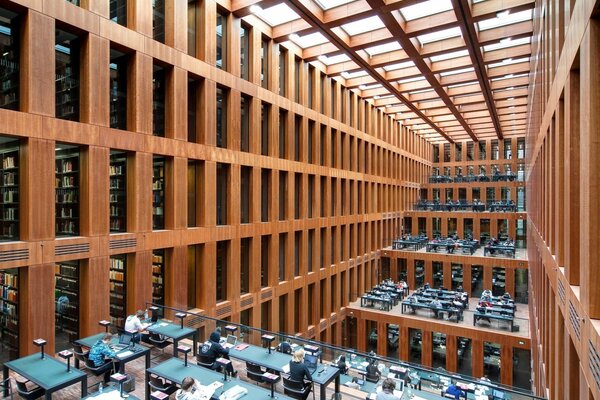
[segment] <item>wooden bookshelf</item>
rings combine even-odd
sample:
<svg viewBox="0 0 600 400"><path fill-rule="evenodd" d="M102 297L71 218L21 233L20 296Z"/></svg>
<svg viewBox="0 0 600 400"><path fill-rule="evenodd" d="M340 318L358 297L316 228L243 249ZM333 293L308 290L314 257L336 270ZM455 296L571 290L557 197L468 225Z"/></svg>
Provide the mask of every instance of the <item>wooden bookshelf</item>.
<svg viewBox="0 0 600 400"><path fill-rule="evenodd" d="M127 255L115 255L110 257L110 268L109 272L110 288L110 318L112 326L122 327L124 326L126 315L127 317L126 301L127 297L126 293L126 277Z"/></svg>
<svg viewBox="0 0 600 400"><path fill-rule="evenodd" d="M80 285L79 276L79 261L64 261L55 265L55 307L56 329L57 336L60 334L66 334L67 343L79 337L79 289ZM57 350L59 347L58 343L62 341L57 340ZM62 339L63 344L65 339Z"/></svg>
<svg viewBox="0 0 600 400"><path fill-rule="evenodd" d="M110 157L110 170L109 174L110 178L109 196L110 212L110 232L127 232L127 158L125 152L112 151Z"/></svg>
<svg viewBox="0 0 600 400"><path fill-rule="evenodd" d="M152 204L153 208L152 215L152 229L157 230L164 229L165 225L164 211L165 203L165 158L161 156L153 156L153 173L152 196Z"/></svg>
<svg viewBox="0 0 600 400"><path fill-rule="evenodd" d="M18 357L19 351L19 270L17 269L0 270L0 360L0 364Z"/></svg>
<svg viewBox="0 0 600 400"><path fill-rule="evenodd" d="M163 305L165 304L165 281L164 283L165 275L165 249L158 249L153 251L152 260L152 301L154 304Z"/></svg>
<svg viewBox="0 0 600 400"><path fill-rule="evenodd" d="M19 240L19 156L18 140L14 140L0 145L0 158L2 162L2 179L0 183L0 240Z"/></svg>
<svg viewBox="0 0 600 400"><path fill-rule="evenodd" d="M60 145L56 150L56 166L55 170L56 178L56 236L77 236L79 233L79 188L80 156L78 147L72 146Z"/></svg>

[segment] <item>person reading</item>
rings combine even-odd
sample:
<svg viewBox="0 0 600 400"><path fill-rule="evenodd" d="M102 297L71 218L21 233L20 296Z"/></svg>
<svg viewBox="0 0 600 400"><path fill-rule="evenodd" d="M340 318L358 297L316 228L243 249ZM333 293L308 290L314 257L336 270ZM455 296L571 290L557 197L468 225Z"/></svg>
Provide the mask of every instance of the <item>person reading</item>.
<svg viewBox="0 0 600 400"><path fill-rule="evenodd" d="M110 349L109 345L112 339L112 335L107 333L91 347L88 357L90 361L94 367L106 367L106 370L104 374L104 384L109 382L112 369L113 358L116 358L116 353Z"/></svg>
<svg viewBox="0 0 600 400"><path fill-rule="evenodd" d="M221 369L217 362L216 364L216 359L220 357L227 358L228 360L229 349L224 347L220 343L220 331L216 330L211 333L208 341L204 342L201 347L199 352L207 357L213 364L213 370ZM228 363L226 367L227 373L232 376L236 376L238 371L234 371L232 363Z"/></svg>
<svg viewBox="0 0 600 400"><path fill-rule="evenodd" d="M304 382L305 379L312 382L312 377L309 370L307 366L304 362L305 352L302 347L294 352L292 359L289 363L289 367L290 371L289 374L291 380L299 382ZM307 390L303 397L303 400L307 398L311 391Z"/></svg>
<svg viewBox="0 0 600 400"><path fill-rule="evenodd" d="M400 400L399 396L394 395L394 391L396 387L396 383L393 379L389 378L387 378L383 381L382 386L382 391L377 394L376 399L377 400Z"/></svg>
<svg viewBox="0 0 600 400"><path fill-rule="evenodd" d="M137 310L136 314L128 316L125 323L124 328L125 331L133 334L134 341L139 342L140 338L146 341L148 334L142 334L143 330L144 332L150 324L142 323L145 315L144 311L140 309L141 310Z"/></svg>

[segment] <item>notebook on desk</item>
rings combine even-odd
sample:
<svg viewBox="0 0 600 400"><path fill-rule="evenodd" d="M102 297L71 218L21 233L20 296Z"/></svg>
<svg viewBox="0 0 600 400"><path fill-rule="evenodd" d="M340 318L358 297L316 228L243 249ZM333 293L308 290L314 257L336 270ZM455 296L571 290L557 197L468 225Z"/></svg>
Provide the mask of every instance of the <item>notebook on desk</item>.
<svg viewBox="0 0 600 400"><path fill-rule="evenodd" d="M235 346L237 341L237 337L233 335L229 334L227 337L226 341L223 343L222 342L222 346L229 349Z"/></svg>
<svg viewBox="0 0 600 400"><path fill-rule="evenodd" d="M122 350L126 348L130 345L132 339L132 335L128 332L124 332L119 336L119 340L118 344L115 344L110 346L113 351L118 351Z"/></svg>
<svg viewBox="0 0 600 400"><path fill-rule="evenodd" d="M304 362L308 369L311 374L312 374L316 371L318 362L318 358L315 356L311 354L305 354Z"/></svg>

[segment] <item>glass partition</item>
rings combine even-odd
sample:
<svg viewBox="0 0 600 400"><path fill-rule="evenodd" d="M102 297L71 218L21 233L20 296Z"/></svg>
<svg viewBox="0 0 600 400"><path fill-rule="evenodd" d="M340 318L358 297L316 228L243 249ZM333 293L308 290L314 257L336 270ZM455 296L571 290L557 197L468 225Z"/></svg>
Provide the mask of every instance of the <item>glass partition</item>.
<svg viewBox="0 0 600 400"><path fill-rule="evenodd" d="M395 324L387 324L387 357L398 358L399 335L399 326Z"/></svg>
<svg viewBox="0 0 600 400"><path fill-rule="evenodd" d="M465 238L470 235L472 236L473 234L473 219L471 218L466 218L463 220L464 228L463 227L464 236Z"/></svg>
<svg viewBox="0 0 600 400"><path fill-rule="evenodd" d="M446 368L446 334L437 332L432 332L432 366L434 369L439 368Z"/></svg>
<svg viewBox="0 0 600 400"><path fill-rule="evenodd" d="M528 304L528 269L519 268L515 270L515 302L524 304Z"/></svg>
<svg viewBox="0 0 600 400"><path fill-rule="evenodd" d="M483 246L490 237L490 219L481 219L480 222L480 244Z"/></svg>
<svg viewBox="0 0 600 400"><path fill-rule="evenodd" d="M409 361L415 363L421 363L422 347L422 333L420 329L409 328Z"/></svg>
<svg viewBox="0 0 600 400"><path fill-rule="evenodd" d="M506 273L505 268L501 267L493 267L492 274L492 292L493 296L501 296L505 293L506 285Z"/></svg>
<svg viewBox="0 0 600 400"><path fill-rule="evenodd" d="M500 382L501 353L501 348L500 344L489 342L484 342L484 376L493 382Z"/></svg>
<svg viewBox="0 0 600 400"><path fill-rule="evenodd" d="M461 337L457 337L457 372L464 375L472 375L472 339L468 338Z"/></svg>
<svg viewBox="0 0 600 400"><path fill-rule="evenodd" d="M407 260L403 258L399 258L398 260L397 258L397 280L400 281L406 281L407 279Z"/></svg>
<svg viewBox="0 0 600 400"><path fill-rule="evenodd" d="M414 262L415 274L415 288L422 287L424 284L424 277L425 273L424 268L424 261L420 260L415 260Z"/></svg>
<svg viewBox="0 0 600 400"><path fill-rule="evenodd" d="M483 289L483 266L477 265L473 265L471 268L471 297L475 297L477 298L481 296Z"/></svg>
<svg viewBox="0 0 600 400"><path fill-rule="evenodd" d="M527 390L531 390L531 354L530 350L526 349L517 348L513 348L513 386Z"/></svg>
<svg viewBox="0 0 600 400"><path fill-rule="evenodd" d="M441 218L433 218L432 221L433 237L435 238L440 236L441 234Z"/></svg>
<svg viewBox="0 0 600 400"><path fill-rule="evenodd" d="M438 288L442 286L443 286L443 263L434 261L432 264L433 268L433 288Z"/></svg>
<svg viewBox="0 0 600 400"><path fill-rule="evenodd" d="M448 235L449 237L457 234L457 219L455 218L448 218Z"/></svg>
<svg viewBox="0 0 600 400"><path fill-rule="evenodd" d="M451 284L451 290L457 290L458 288L463 286L463 268L462 264L451 263L451 268L452 279Z"/></svg>

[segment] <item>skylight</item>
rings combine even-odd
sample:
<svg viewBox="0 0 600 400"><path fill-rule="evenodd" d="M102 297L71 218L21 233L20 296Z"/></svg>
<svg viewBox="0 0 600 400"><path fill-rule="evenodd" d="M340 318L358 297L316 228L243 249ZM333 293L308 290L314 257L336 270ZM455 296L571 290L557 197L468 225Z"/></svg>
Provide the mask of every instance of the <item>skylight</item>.
<svg viewBox="0 0 600 400"><path fill-rule="evenodd" d="M265 9L257 13L256 15L272 27L286 23L290 21L295 20L300 18L287 4L283 3L278 4L273 6Z"/></svg>
<svg viewBox="0 0 600 400"><path fill-rule="evenodd" d="M378 16L373 16L367 18L342 25L341 27L348 35L352 36L378 29L379 29L385 26Z"/></svg>
<svg viewBox="0 0 600 400"><path fill-rule="evenodd" d="M525 38L521 38L508 41L494 43L489 45L483 46L485 52L490 51L502 49L530 43L531 37L523 37Z"/></svg>
<svg viewBox="0 0 600 400"><path fill-rule="evenodd" d="M447 11L453 9L452 5L451 0L429 0L410 6L400 9L400 11L405 21L409 21Z"/></svg>
<svg viewBox="0 0 600 400"><path fill-rule="evenodd" d="M532 19L532 9L522 11L508 14L503 14L498 17L478 22L478 26L480 31L486 30L498 27L516 23Z"/></svg>
<svg viewBox="0 0 600 400"><path fill-rule="evenodd" d="M340 6L348 3L354 1L352 0L315 0L320 7L324 10L326 10Z"/></svg>
<svg viewBox="0 0 600 400"><path fill-rule="evenodd" d="M446 53L438 55L432 56L430 58L431 61L434 62L456 58L465 56L469 55L468 50L462 50L456 52Z"/></svg>
<svg viewBox="0 0 600 400"><path fill-rule="evenodd" d="M314 32L316 33L309 34L301 37L297 36L290 37L290 40L299 45L300 47L305 48L319 45L328 42L328 39L319 32Z"/></svg>
<svg viewBox="0 0 600 400"><path fill-rule="evenodd" d="M346 79L350 79L365 76L369 74L365 71L363 70L359 70L361 71L358 71L350 73L344 71L341 75Z"/></svg>
<svg viewBox="0 0 600 400"><path fill-rule="evenodd" d="M383 67L386 72L387 70L387 72L399 69L405 68L412 67L415 65L413 61L405 61L407 62L396 63L398 64L393 64L386 66Z"/></svg>
<svg viewBox="0 0 600 400"><path fill-rule="evenodd" d="M447 76L459 74L469 72L475 71L473 67L468 67L470 68L467 68L456 70L444 72L441 72L440 74L443 78L443 76Z"/></svg>
<svg viewBox="0 0 600 400"><path fill-rule="evenodd" d="M380 45L367 48L364 50L371 56L373 56L379 54L393 51L398 50L402 49L401 48L400 44L397 42L389 42L391 43L387 43Z"/></svg>
<svg viewBox="0 0 600 400"><path fill-rule="evenodd" d="M350 60L349 56L345 54L338 54L340 55L331 56L319 59L326 65L331 65L340 63L345 62Z"/></svg>
<svg viewBox="0 0 600 400"><path fill-rule="evenodd" d="M416 77L403 79L398 81L398 83L402 84L407 83L414 82L418 81L425 80L425 78L421 76Z"/></svg>
<svg viewBox="0 0 600 400"><path fill-rule="evenodd" d="M487 67L491 68L509 65L524 62L528 62L530 58L526 57L525 58L509 59L502 60L501 62L491 64Z"/></svg>
<svg viewBox="0 0 600 400"><path fill-rule="evenodd" d="M448 38L460 36L461 32L460 27L454 27L448 29L437 31L431 33L418 36L418 39L422 45L428 43L434 42Z"/></svg>

